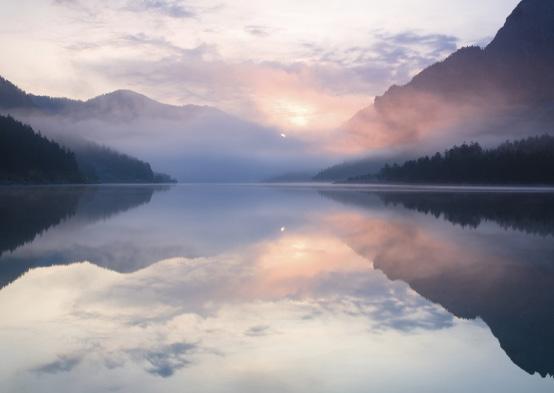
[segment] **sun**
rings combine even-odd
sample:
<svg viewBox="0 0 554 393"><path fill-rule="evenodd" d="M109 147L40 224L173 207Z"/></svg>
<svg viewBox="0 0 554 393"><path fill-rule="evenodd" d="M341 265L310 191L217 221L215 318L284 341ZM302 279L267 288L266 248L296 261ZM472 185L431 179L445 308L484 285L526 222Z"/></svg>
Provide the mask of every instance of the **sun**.
<svg viewBox="0 0 554 393"><path fill-rule="evenodd" d="M312 110L309 106L301 104L291 104L288 108L289 114L288 119L291 124L298 127L304 127L308 125L312 114Z"/></svg>
<svg viewBox="0 0 554 393"><path fill-rule="evenodd" d="M307 116L301 115L294 115L296 116L292 116L289 118L289 122L294 125L299 127L303 127L307 126L309 121Z"/></svg>
<svg viewBox="0 0 554 393"><path fill-rule="evenodd" d="M313 116L314 110L311 105L295 101L288 99L282 99L276 101L275 106L276 110L281 118L285 120L289 125L298 128L302 128L308 126Z"/></svg>

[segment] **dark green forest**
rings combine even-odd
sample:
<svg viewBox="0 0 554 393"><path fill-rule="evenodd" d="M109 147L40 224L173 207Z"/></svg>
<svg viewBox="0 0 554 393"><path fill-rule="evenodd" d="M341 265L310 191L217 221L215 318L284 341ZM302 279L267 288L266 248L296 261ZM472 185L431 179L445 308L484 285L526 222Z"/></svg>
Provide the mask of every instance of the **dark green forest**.
<svg viewBox="0 0 554 393"><path fill-rule="evenodd" d="M41 184L64 183L167 183L176 182L170 176L153 172L149 164L138 159L118 152L107 147L90 142L75 143L70 145L62 144L52 141L37 133L29 126L18 121L9 116L0 116L0 184Z"/></svg>
<svg viewBox="0 0 554 393"><path fill-rule="evenodd" d="M10 117L0 116L0 183L80 183L84 180L79 170L75 155L55 142L51 141L37 133L30 127L19 122Z"/></svg>
<svg viewBox="0 0 554 393"><path fill-rule="evenodd" d="M77 160L80 170L84 177L87 183L152 183L169 182L173 181L168 175L163 182L161 176L154 173L149 164L133 157L118 152L110 148L92 143L83 143L83 144L71 146L76 155Z"/></svg>
<svg viewBox="0 0 554 393"><path fill-rule="evenodd" d="M485 149L477 143L463 144L459 146L455 146L445 152L408 161L402 164L387 165L375 175L371 175L351 180L360 181L372 181L408 183L451 184L494 184L517 185L554 185L554 137L549 135L543 135L515 141L507 141L496 148Z"/></svg>

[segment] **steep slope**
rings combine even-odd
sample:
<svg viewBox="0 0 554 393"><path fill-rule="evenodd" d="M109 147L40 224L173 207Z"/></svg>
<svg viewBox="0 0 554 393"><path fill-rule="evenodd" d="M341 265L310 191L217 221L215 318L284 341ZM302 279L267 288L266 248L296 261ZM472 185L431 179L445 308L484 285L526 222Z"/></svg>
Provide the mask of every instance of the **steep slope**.
<svg viewBox="0 0 554 393"><path fill-rule="evenodd" d="M9 117L0 116L0 183L77 183L82 182L83 178L79 170L74 154L56 143L49 140L38 134L31 128Z"/></svg>
<svg viewBox="0 0 554 393"><path fill-rule="evenodd" d="M554 124L554 16L554 2L547 0L524 0L518 5L494 39L486 48L470 47L460 49L442 62L432 65L417 75L406 86L392 86L384 95L377 97L373 105L362 110L351 119L345 127L346 132L353 135L362 134L367 137L359 143L365 143L368 148L382 148L393 144L413 147L435 141L435 148L442 142L458 143L467 138L482 138L487 140L541 133L551 130Z"/></svg>

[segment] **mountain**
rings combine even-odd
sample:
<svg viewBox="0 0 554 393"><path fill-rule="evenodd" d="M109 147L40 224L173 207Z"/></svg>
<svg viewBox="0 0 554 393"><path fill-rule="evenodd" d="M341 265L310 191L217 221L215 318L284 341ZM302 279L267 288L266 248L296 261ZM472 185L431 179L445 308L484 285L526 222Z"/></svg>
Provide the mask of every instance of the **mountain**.
<svg viewBox="0 0 554 393"><path fill-rule="evenodd" d="M153 100L146 96L129 90L117 90L112 92L84 101L27 94L33 104L33 108L53 114L59 115L68 116L74 120L85 120L91 118L100 118L116 122L120 122L131 121L138 117L157 117L179 119L185 116L192 116L207 111L219 112L212 108L192 105L180 106L166 105Z"/></svg>
<svg viewBox="0 0 554 393"><path fill-rule="evenodd" d="M58 144L36 133L32 128L21 123L10 117L0 116L0 183L78 183L83 181L83 177L80 172L74 154Z"/></svg>
<svg viewBox="0 0 554 393"><path fill-rule="evenodd" d="M178 117L178 112L190 114L196 111L201 111L204 107L190 105L181 107L161 104L141 94L128 90L119 90L84 101L65 98L33 95L24 91L11 82L0 76L0 109L34 110L57 115L69 115L75 118L106 117L116 120L125 121L141 115L169 116Z"/></svg>
<svg viewBox="0 0 554 393"><path fill-rule="evenodd" d="M106 146L128 155L136 157L183 181L193 182L258 181L285 173L307 171L322 165L324 161L318 153L306 154L305 143L292 137L285 138L281 136L282 131L238 118L212 107L192 105L181 106L164 104L138 93L128 90L119 90L84 101L33 95L23 91L4 79L0 86L0 98L0 113L7 113L38 128L56 140L78 138Z"/></svg>
<svg viewBox="0 0 554 393"><path fill-rule="evenodd" d="M44 123L36 117L38 113L46 114L51 117L59 118L69 114L75 121L86 118L87 113L97 116L103 115L115 121L126 121L140 111L148 108L153 111L157 103L144 96L126 91L119 91L112 94L87 101L81 101L28 94L7 80L0 77L0 111L12 113L19 118L31 120L35 127L50 130L50 137L56 140L60 145L74 153L83 180L88 183L150 183L175 182L172 178L167 175L153 172L149 164L131 156L74 135L61 135L54 124Z"/></svg>
<svg viewBox="0 0 554 393"><path fill-rule="evenodd" d="M541 134L554 128L554 13L554 3L550 0L524 0L517 6L490 44L484 48L468 47L460 49L443 61L426 68L404 86L393 86L383 95L375 98L374 104L358 112L344 127L347 135L365 135L359 142L372 149L401 145L414 150L442 148L445 144L460 143L468 138L481 140L487 143L534 134Z"/></svg>

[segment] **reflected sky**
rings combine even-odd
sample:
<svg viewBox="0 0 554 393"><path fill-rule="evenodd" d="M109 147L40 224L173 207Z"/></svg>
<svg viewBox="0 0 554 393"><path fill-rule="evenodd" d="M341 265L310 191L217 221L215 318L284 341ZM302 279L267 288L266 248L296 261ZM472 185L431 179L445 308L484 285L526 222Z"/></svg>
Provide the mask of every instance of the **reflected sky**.
<svg viewBox="0 0 554 393"><path fill-rule="evenodd" d="M12 392L88 392L109 391L132 392L305 392L308 385L313 392L468 392L553 391L552 372L552 296L554 246L551 235L522 230L523 224L508 227L489 218L475 226L461 226L408 205L387 203L382 192L342 191L338 193L303 187L204 186L175 186L164 189L144 187L79 190L75 206L54 224L28 223L15 250L5 249L0 258L0 277L6 278L0 293L0 344L0 390ZM15 202L0 191L0 207L5 208ZM35 199L44 205L49 191L42 189Z"/></svg>

